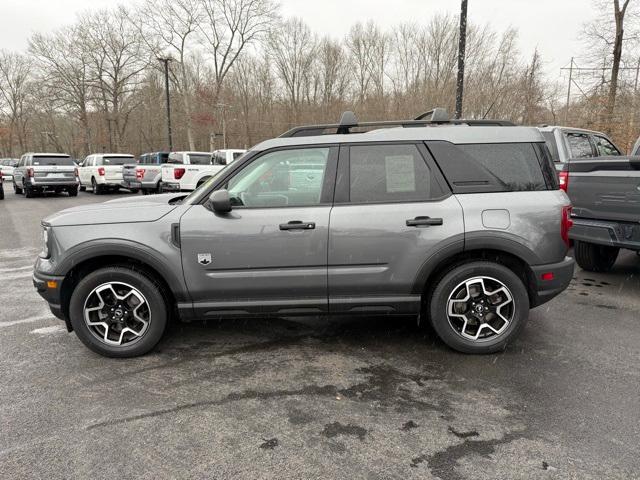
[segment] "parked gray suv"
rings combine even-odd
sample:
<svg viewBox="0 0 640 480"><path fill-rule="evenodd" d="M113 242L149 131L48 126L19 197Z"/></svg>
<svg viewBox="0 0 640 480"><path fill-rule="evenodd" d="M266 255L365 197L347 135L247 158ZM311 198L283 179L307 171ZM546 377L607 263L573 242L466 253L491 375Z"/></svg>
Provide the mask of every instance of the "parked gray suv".
<svg viewBox="0 0 640 480"><path fill-rule="evenodd" d="M63 210L43 220L43 250L35 265L34 285L53 311L91 349L106 356L129 357L146 353L158 343L171 316L186 321L224 317L326 315L414 315L430 323L444 343L461 352L486 353L503 349L522 330L530 310L565 290L573 275L573 260L568 258L569 198L559 189L552 162L540 131L495 121L446 120L439 110L428 120L361 123L348 111L339 124L300 127L258 145L189 195L166 194L140 199L121 199Z"/></svg>

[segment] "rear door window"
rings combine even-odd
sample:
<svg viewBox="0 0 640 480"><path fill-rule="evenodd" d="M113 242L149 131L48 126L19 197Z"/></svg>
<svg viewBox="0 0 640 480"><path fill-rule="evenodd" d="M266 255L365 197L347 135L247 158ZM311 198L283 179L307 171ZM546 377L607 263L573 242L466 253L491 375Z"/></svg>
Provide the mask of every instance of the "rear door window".
<svg viewBox="0 0 640 480"><path fill-rule="evenodd" d="M618 156L622 154L609 140L602 136L596 135L592 137L598 153L598 156Z"/></svg>
<svg viewBox="0 0 640 480"><path fill-rule="evenodd" d="M587 134L578 133L574 133L568 132L566 136L570 150L570 158L590 158L595 156L595 154L590 140Z"/></svg>
<svg viewBox="0 0 640 480"><path fill-rule="evenodd" d="M545 173L544 169L551 170L550 162L539 157L533 144L529 143L471 144L454 144L444 141L428 142L428 146L455 193L505 192L512 191L536 191L554 189L553 185L546 179L554 174L550 171Z"/></svg>
<svg viewBox="0 0 640 480"><path fill-rule="evenodd" d="M385 203L407 201L426 201L443 196L443 193L416 145L373 145L351 146L349 156L349 199L351 203Z"/></svg>

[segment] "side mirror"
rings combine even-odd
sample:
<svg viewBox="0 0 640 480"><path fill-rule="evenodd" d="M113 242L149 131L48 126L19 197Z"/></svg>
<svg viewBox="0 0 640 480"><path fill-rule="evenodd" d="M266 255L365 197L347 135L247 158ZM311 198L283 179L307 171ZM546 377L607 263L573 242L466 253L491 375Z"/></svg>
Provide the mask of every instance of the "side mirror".
<svg viewBox="0 0 640 480"><path fill-rule="evenodd" d="M226 189L223 189L212 192L208 201L211 208L217 213L227 213L231 211L232 207L230 197L228 192Z"/></svg>

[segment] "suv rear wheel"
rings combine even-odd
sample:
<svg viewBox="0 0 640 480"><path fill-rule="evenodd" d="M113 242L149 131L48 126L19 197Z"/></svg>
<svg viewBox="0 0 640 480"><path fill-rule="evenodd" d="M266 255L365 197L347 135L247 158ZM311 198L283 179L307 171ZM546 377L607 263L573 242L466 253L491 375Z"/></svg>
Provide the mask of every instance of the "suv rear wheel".
<svg viewBox="0 0 640 480"><path fill-rule="evenodd" d="M93 194L98 195L102 193L102 189L100 185L98 185L95 179L95 178L92 177L91 181Z"/></svg>
<svg viewBox="0 0 640 480"><path fill-rule="evenodd" d="M619 248L601 245L598 245L576 240L574 243L574 249L575 259L577 263L582 269L593 272L609 272L614 265L619 253Z"/></svg>
<svg viewBox="0 0 640 480"><path fill-rule="evenodd" d="M450 348L465 353L491 353L504 349L517 335L525 325L529 311L529 300L526 287L517 275L505 266L493 262L477 261L454 266L439 279L428 300L430 321L437 334Z"/></svg>
<svg viewBox="0 0 640 480"><path fill-rule="evenodd" d="M70 320L79 339L90 349L104 356L122 358L143 355L155 347L163 335L167 322L167 306L160 288L151 278L141 272L124 267L109 267L94 271L81 280L76 287L72 295L69 308Z"/></svg>

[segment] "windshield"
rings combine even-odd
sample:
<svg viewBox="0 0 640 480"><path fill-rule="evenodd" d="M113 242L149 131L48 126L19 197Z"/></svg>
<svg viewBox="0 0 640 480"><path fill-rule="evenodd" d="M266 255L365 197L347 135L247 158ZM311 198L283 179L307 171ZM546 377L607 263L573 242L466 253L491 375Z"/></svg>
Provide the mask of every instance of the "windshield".
<svg viewBox="0 0 640 480"><path fill-rule="evenodd" d="M58 156L34 156L32 161L32 165L37 166L71 166L75 165L73 161L70 157Z"/></svg>
<svg viewBox="0 0 640 480"><path fill-rule="evenodd" d="M119 157L111 156L113 157L106 156L104 158L103 156L104 165L120 165L131 164L135 163L135 161L133 157L123 157L117 156Z"/></svg>

